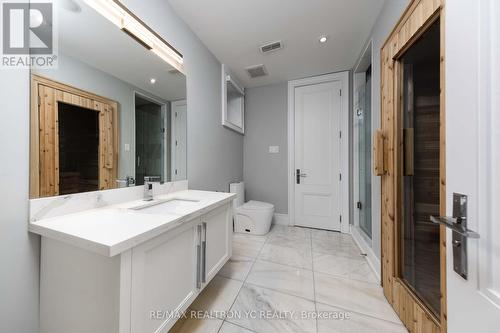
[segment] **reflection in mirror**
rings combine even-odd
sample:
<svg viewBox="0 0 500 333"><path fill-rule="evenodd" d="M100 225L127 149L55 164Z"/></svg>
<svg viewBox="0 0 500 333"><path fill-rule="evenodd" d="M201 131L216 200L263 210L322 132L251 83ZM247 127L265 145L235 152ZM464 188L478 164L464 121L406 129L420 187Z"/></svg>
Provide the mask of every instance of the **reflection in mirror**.
<svg viewBox="0 0 500 333"><path fill-rule="evenodd" d="M159 176L162 181L168 181L185 179L187 174L186 155L187 120L186 109L186 79L179 66L170 65L156 54L80 0L56 0L55 5L58 21L58 67L49 69L32 68L31 148L30 153L30 196L34 198L116 188L143 184L145 176Z"/></svg>

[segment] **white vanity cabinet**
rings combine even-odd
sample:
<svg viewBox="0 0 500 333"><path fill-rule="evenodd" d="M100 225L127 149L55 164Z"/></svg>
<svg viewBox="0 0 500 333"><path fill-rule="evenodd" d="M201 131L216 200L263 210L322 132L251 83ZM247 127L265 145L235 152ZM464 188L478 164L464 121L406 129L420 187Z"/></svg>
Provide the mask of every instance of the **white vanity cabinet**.
<svg viewBox="0 0 500 333"><path fill-rule="evenodd" d="M197 267L197 250L196 228L192 225L200 219L196 219L185 226L180 227L176 230L157 237L132 249L131 258L131 328L130 332L156 332L162 326L169 326L175 322L175 318L169 318L167 311L184 311L197 295L196 277Z"/></svg>
<svg viewBox="0 0 500 333"><path fill-rule="evenodd" d="M206 247L204 258L204 269L201 271L204 276L201 282L205 283L211 280L217 273L224 264L231 256L232 249L231 245L232 241L232 216L231 210L226 207L221 207L203 216L201 219L205 231Z"/></svg>
<svg viewBox="0 0 500 333"><path fill-rule="evenodd" d="M186 310L193 301L231 256L232 228L232 213L230 201L223 204L213 209L204 211L201 215L180 223L175 227L155 237L138 244L127 250L112 257L105 256L71 244L45 237L42 238L41 268L41 303L40 333L128 333L167 332L174 325L178 318L170 315Z"/></svg>

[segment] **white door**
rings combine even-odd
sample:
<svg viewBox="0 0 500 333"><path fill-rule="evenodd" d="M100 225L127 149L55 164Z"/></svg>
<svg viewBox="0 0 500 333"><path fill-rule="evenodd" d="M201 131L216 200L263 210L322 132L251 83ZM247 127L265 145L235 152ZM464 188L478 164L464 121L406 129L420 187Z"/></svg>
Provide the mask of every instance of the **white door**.
<svg viewBox="0 0 500 333"><path fill-rule="evenodd" d="M172 103L172 153L172 181L187 179L187 105L185 100L183 101L177 101Z"/></svg>
<svg viewBox="0 0 500 333"><path fill-rule="evenodd" d="M450 230L447 236L447 284L448 332L453 333L472 332L479 333L500 332L500 175L500 62L500 2L496 0L471 1L467 0L446 1L446 139L447 215L451 215L452 207L451 198L454 191L468 196L468 228L478 232L480 236L479 240L468 239L468 280L464 279L454 272Z"/></svg>
<svg viewBox="0 0 500 333"><path fill-rule="evenodd" d="M295 88L295 142L294 146L295 166L295 187L294 191L295 197L295 225L331 230L340 230L340 157L341 153L340 140L341 91L342 81L333 81L331 82L309 85Z"/></svg>

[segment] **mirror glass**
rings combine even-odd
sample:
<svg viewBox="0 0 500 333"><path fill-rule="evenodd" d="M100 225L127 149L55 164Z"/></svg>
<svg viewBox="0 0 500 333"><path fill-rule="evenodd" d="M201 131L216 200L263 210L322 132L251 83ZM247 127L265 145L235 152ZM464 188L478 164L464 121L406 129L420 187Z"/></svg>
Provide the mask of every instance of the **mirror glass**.
<svg viewBox="0 0 500 333"><path fill-rule="evenodd" d="M144 176L153 176L163 182L187 179L186 153L187 122L186 81L185 75L167 63L82 1L78 0L54 0L58 33L57 67L48 69L31 68L31 82L30 197L34 198L110 189L144 184Z"/></svg>
<svg viewBox="0 0 500 333"><path fill-rule="evenodd" d="M222 78L223 100L222 125L239 133L244 135L244 100L245 92L241 85L237 83L229 73L229 69L224 65L222 65Z"/></svg>

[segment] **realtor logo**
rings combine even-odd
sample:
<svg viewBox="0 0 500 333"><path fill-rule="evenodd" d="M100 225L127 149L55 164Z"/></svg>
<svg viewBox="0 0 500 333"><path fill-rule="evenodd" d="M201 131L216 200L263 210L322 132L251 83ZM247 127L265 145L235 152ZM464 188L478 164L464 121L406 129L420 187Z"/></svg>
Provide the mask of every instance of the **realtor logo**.
<svg viewBox="0 0 500 333"><path fill-rule="evenodd" d="M55 38L53 2L20 2L6 1L2 3L2 62L1 64L3 68L13 67L17 68L21 67L54 68L57 57L54 53L54 44Z"/></svg>

